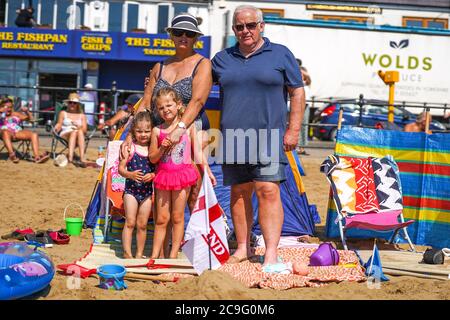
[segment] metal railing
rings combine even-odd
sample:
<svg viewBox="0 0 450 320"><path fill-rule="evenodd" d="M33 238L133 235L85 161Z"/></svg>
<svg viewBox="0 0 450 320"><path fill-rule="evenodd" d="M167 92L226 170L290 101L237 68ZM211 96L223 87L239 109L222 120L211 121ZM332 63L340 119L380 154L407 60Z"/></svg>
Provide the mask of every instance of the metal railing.
<svg viewBox="0 0 450 320"><path fill-rule="evenodd" d="M364 113L364 107L367 106L372 106L387 107L389 106L388 102L376 99L365 99L363 93L356 99L347 98L343 99L335 99L331 98L327 99L317 99L313 98L308 100L307 101L313 109L315 105L319 103L328 106L335 104L339 104L343 113L342 105L345 104L358 106L359 110L358 120L356 126L360 127L379 128L376 126L365 125L363 122L363 118L364 114L370 115L370 113ZM442 110L443 112L442 120L443 118L445 123L441 123L447 129L434 129L433 132L450 132L450 127L449 123L450 119L450 114L447 113L450 109L447 103L435 103L413 102L401 101L403 102L393 104L394 108L402 110L404 115L404 120L406 121L415 119L415 115L408 111L406 108L416 108L429 113L431 109ZM338 128L338 122L334 123L320 123L322 117L320 114L312 115L313 122L308 123L308 127ZM318 112L324 109L318 108L317 107ZM382 122L387 122L387 112L386 115L386 120ZM339 113L339 109L334 111Z"/></svg>
<svg viewBox="0 0 450 320"><path fill-rule="evenodd" d="M34 90L35 101L34 102L29 110L32 114L47 115L55 115L56 110L44 110L53 107L56 109L56 104L60 101L56 101L55 105L44 108L41 109L39 103L42 91L60 91L67 92L67 97L70 92L76 92L78 93L88 91L97 93L108 93L109 97L106 99L110 101L109 107L110 111L100 112L83 112L87 115L97 116L102 115L109 117L117 113L119 105L119 96L124 94L143 93L143 91L133 90L118 89L116 81L113 81L110 89L94 89L71 87L45 86L29 86L6 84L8 85L0 84L0 94L7 95L7 93L3 93L1 89L23 89ZM98 105L94 106L94 110L98 110L101 103L107 101L99 101ZM25 105L30 103L19 97L14 97L20 101L25 101Z"/></svg>

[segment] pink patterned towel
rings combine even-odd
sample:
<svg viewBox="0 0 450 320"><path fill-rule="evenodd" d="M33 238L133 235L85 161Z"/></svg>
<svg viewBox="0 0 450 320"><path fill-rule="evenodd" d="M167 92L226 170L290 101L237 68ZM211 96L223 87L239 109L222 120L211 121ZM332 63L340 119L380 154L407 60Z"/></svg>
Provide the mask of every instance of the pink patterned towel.
<svg viewBox="0 0 450 320"><path fill-rule="evenodd" d="M306 276L302 276L294 274L271 274L262 272L262 265L254 261L246 261L236 264L224 264L218 269L228 273L233 277L241 282L248 287L255 288L271 288L279 290L284 290L299 287L319 287L331 282L354 281L359 282L367 280L363 270L356 255L353 251L349 251L339 250L340 263L338 266L318 267L308 267L310 273ZM309 258L316 249L312 248L282 248L278 250L280 256L284 262L297 262L309 264ZM256 255L264 255L264 248L256 248Z"/></svg>

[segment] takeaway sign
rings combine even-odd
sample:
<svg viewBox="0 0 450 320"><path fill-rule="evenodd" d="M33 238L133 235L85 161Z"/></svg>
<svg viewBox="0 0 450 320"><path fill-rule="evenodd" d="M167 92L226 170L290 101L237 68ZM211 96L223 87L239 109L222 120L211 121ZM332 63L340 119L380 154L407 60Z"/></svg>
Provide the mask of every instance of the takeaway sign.
<svg viewBox="0 0 450 320"><path fill-rule="evenodd" d="M171 56L175 54L175 49L173 41L169 38L167 34L147 34L128 33L124 34L121 34L122 41L121 50L121 55L124 59L128 59L131 57L136 56L144 58L158 57L160 59L163 57ZM195 50L204 56L209 57L210 49L210 37L201 37L194 46Z"/></svg>

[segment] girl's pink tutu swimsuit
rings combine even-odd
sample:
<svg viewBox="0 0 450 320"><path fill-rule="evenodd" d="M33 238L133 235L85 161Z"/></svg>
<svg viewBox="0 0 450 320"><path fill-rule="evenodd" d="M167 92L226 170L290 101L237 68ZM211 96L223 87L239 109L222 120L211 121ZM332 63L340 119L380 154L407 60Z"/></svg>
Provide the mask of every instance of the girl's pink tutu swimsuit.
<svg viewBox="0 0 450 320"><path fill-rule="evenodd" d="M180 190L195 185L200 176L191 159L191 144L187 132L185 132L182 136L179 143L175 145L175 146L169 154L164 154L157 165L156 176L153 181L155 189L170 190ZM158 137L158 147L159 147L168 134L160 127L160 133Z"/></svg>

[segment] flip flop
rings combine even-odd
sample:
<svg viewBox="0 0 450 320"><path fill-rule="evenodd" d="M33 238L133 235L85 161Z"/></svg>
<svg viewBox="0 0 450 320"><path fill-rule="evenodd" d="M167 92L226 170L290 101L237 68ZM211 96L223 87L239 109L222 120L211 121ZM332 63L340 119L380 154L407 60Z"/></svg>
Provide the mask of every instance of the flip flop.
<svg viewBox="0 0 450 320"><path fill-rule="evenodd" d="M288 262L289 263L284 263L281 262L273 264L268 264L262 267L262 271L265 273L280 274L289 274L293 272L292 268L292 264Z"/></svg>
<svg viewBox="0 0 450 320"><path fill-rule="evenodd" d="M79 161L73 161L73 163L76 167L85 168L87 167L87 164L85 162Z"/></svg>
<svg viewBox="0 0 450 320"><path fill-rule="evenodd" d="M50 159L50 154L46 152L46 153L43 154L39 156L35 159L35 163L43 163Z"/></svg>
<svg viewBox="0 0 450 320"><path fill-rule="evenodd" d="M55 244L61 245L68 244L70 241L70 237L69 235L62 232L56 231L47 231L48 236L50 237Z"/></svg>
<svg viewBox="0 0 450 320"><path fill-rule="evenodd" d="M28 242L37 242L43 244L47 247L47 246L51 246L53 245L53 241L47 233L48 232L43 231L39 231L33 234L29 234L25 235L25 240Z"/></svg>
<svg viewBox="0 0 450 320"><path fill-rule="evenodd" d="M2 235L1 238L4 239L11 239L20 240L24 240L26 234L32 234L35 232L30 228L26 228L28 229L21 229L23 230L18 229L14 230L14 231L7 234Z"/></svg>
<svg viewBox="0 0 450 320"><path fill-rule="evenodd" d="M11 153L8 158L14 163L16 164L20 162L20 160L16 155L15 153Z"/></svg>

